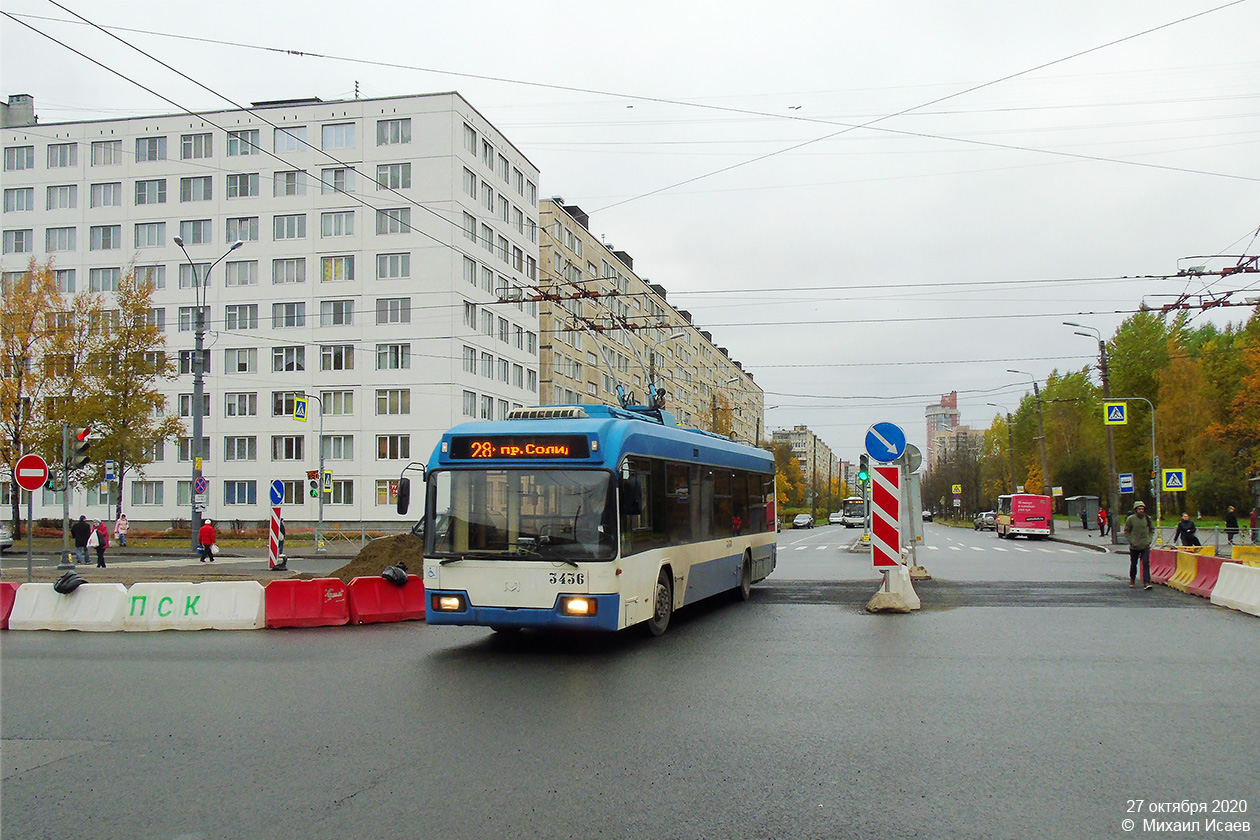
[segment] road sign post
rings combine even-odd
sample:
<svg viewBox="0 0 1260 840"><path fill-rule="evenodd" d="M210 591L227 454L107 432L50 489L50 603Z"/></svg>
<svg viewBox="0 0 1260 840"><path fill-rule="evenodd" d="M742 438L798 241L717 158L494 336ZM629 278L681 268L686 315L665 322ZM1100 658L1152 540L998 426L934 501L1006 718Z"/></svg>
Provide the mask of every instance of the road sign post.
<svg viewBox="0 0 1260 840"><path fill-rule="evenodd" d="M41 456L34 454L28 454L21 457L15 465L14 470L16 480L20 488L27 491L27 548L28 582L33 581L33 500L34 492L42 488L49 478L49 467Z"/></svg>
<svg viewBox="0 0 1260 840"><path fill-rule="evenodd" d="M877 466L872 470L871 511L871 542L873 567L881 571L900 566L900 531L901 487L899 466Z"/></svg>
<svg viewBox="0 0 1260 840"><path fill-rule="evenodd" d="M1122 494L1131 494L1135 493L1134 476L1132 473L1123 473L1118 475L1119 491Z"/></svg>
<svg viewBox="0 0 1260 840"><path fill-rule="evenodd" d="M281 556L280 539L281 505L283 500L284 490L284 482L278 479L270 483L270 499L272 506L269 531L269 569L276 569L278 565L285 565L277 562Z"/></svg>
<svg viewBox="0 0 1260 840"><path fill-rule="evenodd" d="M887 463L897 460L904 452L906 448L906 437L904 431L898 426L890 422L879 422L869 427L865 440L865 447L868 454L877 461Z"/></svg>

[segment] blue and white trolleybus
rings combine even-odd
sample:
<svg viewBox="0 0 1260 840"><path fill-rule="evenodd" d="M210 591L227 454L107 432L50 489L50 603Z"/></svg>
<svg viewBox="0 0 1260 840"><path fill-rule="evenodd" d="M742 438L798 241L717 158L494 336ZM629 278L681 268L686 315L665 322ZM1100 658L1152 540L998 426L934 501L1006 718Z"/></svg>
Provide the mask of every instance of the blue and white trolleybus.
<svg viewBox="0 0 1260 840"><path fill-rule="evenodd" d="M427 466L423 522L427 618L430 624L482 625L501 630L539 627L613 631L643 624L655 635L665 632L674 610L726 591L746 600L753 584L769 575L776 565L775 464L771 453L703 431L683 428L664 410L587 405L517 409L505 420L462 424L443 435ZM411 486L405 475L400 482L398 510L406 514Z"/></svg>

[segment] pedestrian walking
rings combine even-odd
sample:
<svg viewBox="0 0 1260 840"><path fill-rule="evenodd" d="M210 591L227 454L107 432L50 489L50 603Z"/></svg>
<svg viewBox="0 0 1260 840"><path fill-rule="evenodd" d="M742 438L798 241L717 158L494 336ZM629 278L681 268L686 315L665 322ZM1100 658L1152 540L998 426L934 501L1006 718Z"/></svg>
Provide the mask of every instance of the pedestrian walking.
<svg viewBox="0 0 1260 840"><path fill-rule="evenodd" d="M70 532L75 544L76 563L86 564L88 560L88 542L93 531L91 524L87 522L86 517L82 515L71 527Z"/></svg>
<svg viewBox="0 0 1260 840"><path fill-rule="evenodd" d="M1138 501L1135 505L1134 513L1126 519L1123 530L1128 539L1130 560L1129 575L1131 588L1135 586L1138 565L1140 560L1144 585L1144 589L1151 590L1150 565L1150 549L1154 535L1154 525L1146 514L1144 502Z"/></svg>
<svg viewBox="0 0 1260 840"><path fill-rule="evenodd" d="M114 526L114 535L118 542L120 547L126 547L126 538L129 528L129 522L126 514L120 514Z"/></svg>
<svg viewBox="0 0 1260 840"><path fill-rule="evenodd" d="M199 557L199 562L214 562L215 544L216 540L214 527L211 519L205 519L198 533Z"/></svg>
<svg viewBox="0 0 1260 840"><path fill-rule="evenodd" d="M1105 507L1100 507L1097 517L1097 522L1100 532L1100 537L1106 536L1109 522L1108 512Z"/></svg>
<svg viewBox="0 0 1260 840"><path fill-rule="evenodd" d="M1181 520L1178 523L1174 536L1174 543L1180 542L1184 546L1199 546L1200 542L1196 535L1196 525L1190 517L1188 513L1183 513Z"/></svg>
<svg viewBox="0 0 1260 840"><path fill-rule="evenodd" d="M1228 508L1225 518L1225 531L1228 543L1232 545L1234 538L1238 535L1239 531L1238 520L1235 507L1231 505Z"/></svg>
<svg viewBox="0 0 1260 840"><path fill-rule="evenodd" d="M93 531L93 535L96 539L94 547L95 547L98 568L106 568L105 553L109 545L109 530L104 521L98 520Z"/></svg>
<svg viewBox="0 0 1260 840"><path fill-rule="evenodd" d="M1082 529L1088 533L1090 530L1087 512L1083 506L1080 513L1080 518Z"/></svg>

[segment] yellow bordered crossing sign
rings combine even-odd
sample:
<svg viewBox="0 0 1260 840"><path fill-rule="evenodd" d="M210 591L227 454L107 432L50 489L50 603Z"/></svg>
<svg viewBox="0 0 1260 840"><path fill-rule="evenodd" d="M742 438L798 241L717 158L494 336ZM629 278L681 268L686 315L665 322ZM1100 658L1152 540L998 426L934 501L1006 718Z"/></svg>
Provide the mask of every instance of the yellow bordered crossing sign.
<svg viewBox="0 0 1260 840"><path fill-rule="evenodd" d="M1186 473L1185 469L1162 469L1162 488L1164 492L1182 492L1186 490Z"/></svg>
<svg viewBox="0 0 1260 840"><path fill-rule="evenodd" d="M1127 425L1127 404L1124 402L1104 402L1104 423L1107 425Z"/></svg>

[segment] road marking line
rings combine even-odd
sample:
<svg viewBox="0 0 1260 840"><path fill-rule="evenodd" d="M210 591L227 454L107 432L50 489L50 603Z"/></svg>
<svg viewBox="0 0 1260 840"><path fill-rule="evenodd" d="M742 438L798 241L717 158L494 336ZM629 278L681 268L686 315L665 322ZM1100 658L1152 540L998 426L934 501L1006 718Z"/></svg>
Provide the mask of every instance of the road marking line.
<svg viewBox="0 0 1260 840"><path fill-rule="evenodd" d="M1074 548L1060 548L1059 550L1063 553L1068 553L1075 554L1079 552L1079 550Z"/></svg>
<svg viewBox="0 0 1260 840"><path fill-rule="evenodd" d="M1029 549L1018 547L1013 547L1012 546L1013 550L1025 553L1029 553L1030 551Z"/></svg>
<svg viewBox="0 0 1260 840"><path fill-rule="evenodd" d="M801 551L807 550L808 546L797 546L794 550Z"/></svg>
<svg viewBox="0 0 1260 840"><path fill-rule="evenodd" d="M950 549L956 551L960 551L963 549L959 546L954 545L956 546L950 546Z"/></svg>
<svg viewBox="0 0 1260 840"><path fill-rule="evenodd" d="M826 550L830 547L825 545L821 545L817 547L817 550Z"/></svg>
<svg viewBox="0 0 1260 840"><path fill-rule="evenodd" d="M1006 552L1008 549L999 546L995 546L993 550L1001 552Z"/></svg>

